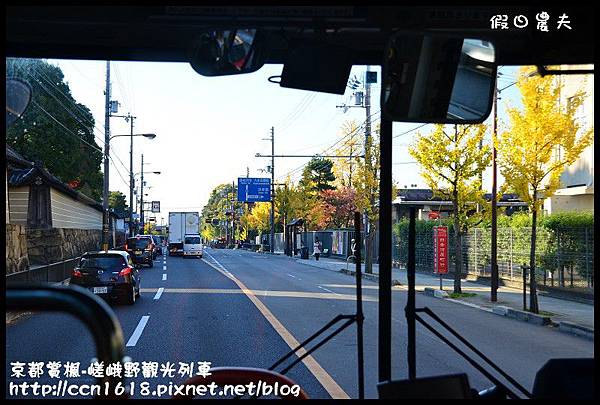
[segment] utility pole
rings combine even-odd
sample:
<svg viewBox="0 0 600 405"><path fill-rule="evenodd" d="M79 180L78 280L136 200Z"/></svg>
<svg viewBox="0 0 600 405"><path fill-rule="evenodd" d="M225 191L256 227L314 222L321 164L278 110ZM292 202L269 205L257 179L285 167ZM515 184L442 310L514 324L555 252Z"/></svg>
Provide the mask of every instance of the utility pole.
<svg viewBox="0 0 600 405"><path fill-rule="evenodd" d="M108 250L109 226L109 205L108 201L109 193L109 153L110 131L110 61L106 61L106 79L105 102L105 129L104 152L104 173L103 180L104 178L103 190L103 215L102 238L102 249L106 251Z"/></svg>
<svg viewBox="0 0 600 405"><path fill-rule="evenodd" d="M140 197L140 223L141 229L140 233L143 234L144 232L144 193L143 189L144 185L144 164L143 153L141 156L141 177L140 192L141 190Z"/></svg>
<svg viewBox="0 0 600 405"><path fill-rule="evenodd" d="M497 302L497 292L499 281L497 258L497 176L496 150L495 146L497 135L497 110L498 92L497 79L496 79L493 102L493 134L492 145L492 172L491 221L491 295L490 300L493 302Z"/></svg>
<svg viewBox="0 0 600 405"><path fill-rule="evenodd" d="M231 201L232 221L232 241L234 245L236 241L235 236L235 182L232 182L232 197Z"/></svg>
<svg viewBox="0 0 600 405"><path fill-rule="evenodd" d="M133 236L133 211L134 207L133 196L134 185L133 160L133 131L134 121L135 117L128 113L128 116L131 121L130 126L131 132L130 130L131 135L130 140L130 205L129 226L130 236Z"/></svg>
<svg viewBox="0 0 600 405"><path fill-rule="evenodd" d="M274 241L275 225L274 221L275 217L274 216L275 201L274 199L275 195L274 180L275 182L274 171L274 127L271 127L271 134L272 158L271 167L271 206L270 221L271 225L270 240L270 252L274 254Z"/></svg>
<svg viewBox="0 0 600 405"><path fill-rule="evenodd" d="M370 98L371 98L370 83L368 79L368 73L371 66L367 65L365 76L365 107L366 113L365 136L365 150L364 154L365 158L365 164L368 171L372 171L371 164L371 158L370 143L371 129ZM369 235L371 231L370 227L369 218L367 212L364 212L363 217L364 215L365 253L365 273L372 273L372 262L373 258L372 249L372 239ZM374 204L373 200L370 204Z"/></svg>

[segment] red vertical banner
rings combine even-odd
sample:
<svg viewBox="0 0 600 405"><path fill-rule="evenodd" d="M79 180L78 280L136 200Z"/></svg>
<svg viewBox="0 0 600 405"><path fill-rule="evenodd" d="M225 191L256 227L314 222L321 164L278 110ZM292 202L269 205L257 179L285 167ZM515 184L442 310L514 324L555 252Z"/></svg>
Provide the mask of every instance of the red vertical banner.
<svg viewBox="0 0 600 405"><path fill-rule="evenodd" d="M448 274L448 228L445 226L437 226L433 228L434 234L434 273L439 274Z"/></svg>

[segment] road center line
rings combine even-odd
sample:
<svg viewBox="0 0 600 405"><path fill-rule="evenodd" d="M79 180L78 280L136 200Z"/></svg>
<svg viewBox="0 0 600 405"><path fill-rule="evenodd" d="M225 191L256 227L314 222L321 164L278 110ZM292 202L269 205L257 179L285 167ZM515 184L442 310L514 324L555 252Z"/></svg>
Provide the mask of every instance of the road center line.
<svg viewBox="0 0 600 405"><path fill-rule="evenodd" d="M223 268L222 270L205 259L201 259L207 264L233 281L244 293L257 308L291 349L294 349L300 345L298 341L283 325L273 314L245 285L229 272ZM311 355L307 355L302 361L308 369L322 385L332 398L349 399L350 397L315 359ZM306 353L306 349L302 348L295 353L299 357ZM206 254L221 267L224 267L208 253Z"/></svg>
<svg viewBox="0 0 600 405"><path fill-rule="evenodd" d="M164 291L164 288L159 288L159 289L154 297L154 300L158 300L161 296Z"/></svg>
<svg viewBox="0 0 600 405"><path fill-rule="evenodd" d="M164 272L165 271L167 270L167 266L165 264L163 267Z"/></svg>
<svg viewBox="0 0 600 405"><path fill-rule="evenodd" d="M142 317L134 331L132 335L128 341L126 345L126 347L134 347L137 343L137 342L141 335L148 321L149 317L150 316L142 316Z"/></svg>
<svg viewBox="0 0 600 405"><path fill-rule="evenodd" d="M167 279L167 275L168 274L164 273L163 272L162 281L166 281Z"/></svg>

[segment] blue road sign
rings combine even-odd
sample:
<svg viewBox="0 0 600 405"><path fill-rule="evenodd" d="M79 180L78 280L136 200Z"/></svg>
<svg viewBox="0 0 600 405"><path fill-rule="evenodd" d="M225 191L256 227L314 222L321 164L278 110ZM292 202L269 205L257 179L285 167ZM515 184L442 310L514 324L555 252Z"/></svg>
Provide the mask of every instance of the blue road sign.
<svg viewBox="0 0 600 405"><path fill-rule="evenodd" d="M267 202L271 201L271 178L238 178L237 199L241 202Z"/></svg>

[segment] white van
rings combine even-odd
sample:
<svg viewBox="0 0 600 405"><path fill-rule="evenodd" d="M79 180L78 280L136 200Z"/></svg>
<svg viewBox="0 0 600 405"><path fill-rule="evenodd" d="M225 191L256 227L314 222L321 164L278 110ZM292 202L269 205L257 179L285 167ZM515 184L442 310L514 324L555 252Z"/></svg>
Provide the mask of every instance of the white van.
<svg viewBox="0 0 600 405"><path fill-rule="evenodd" d="M189 256L196 256L202 259L203 253L203 246L201 240L201 236L198 234L185 234L184 238L183 249L183 253L184 257Z"/></svg>

